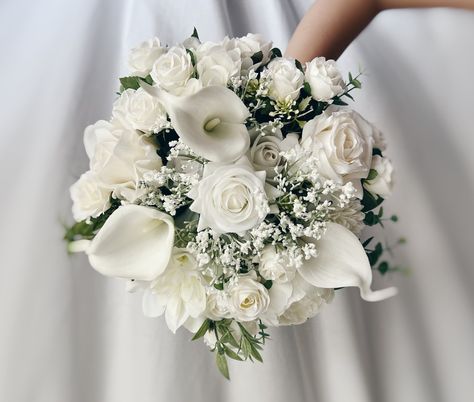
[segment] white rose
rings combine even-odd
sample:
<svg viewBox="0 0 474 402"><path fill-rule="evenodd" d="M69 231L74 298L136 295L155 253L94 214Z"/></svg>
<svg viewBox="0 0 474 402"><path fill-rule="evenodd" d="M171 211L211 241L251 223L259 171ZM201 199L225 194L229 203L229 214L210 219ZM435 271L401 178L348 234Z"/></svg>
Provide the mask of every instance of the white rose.
<svg viewBox="0 0 474 402"><path fill-rule="evenodd" d="M74 219L79 222L89 218L98 216L107 210L110 206L110 200L111 190L102 186L96 176L91 172L89 171L83 174L82 174L78 181L71 186L70 192L73 203L73 207L72 208Z"/></svg>
<svg viewBox="0 0 474 402"><path fill-rule="evenodd" d="M311 62L306 63L305 77L311 88L311 93L313 98L318 101L328 101L335 96L342 94L344 92L345 86L342 76L334 60L327 60L323 57L314 58Z"/></svg>
<svg viewBox="0 0 474 402"><path fill-rule="evenodd" d="M151 317L160 316L164 312L167 325L173 333L190 318L197 318L205 311L206 305L206 293L201 278L197 263L192 254L186 249L175 248L167 266L165 270L152 284L149 290L145 292L143 299L143 310L145 315Z"/></svg>
<svg viewBox="0 0 474 402"><path fill-rule="evenodd" d="M270 298L267 290L261 283L257 281L255 273L240 276L228 287L230 308L233 317L239 321L253 321L266 311L270 303Z"/></svg>
<svg viewBox="0 0 474 402"><path fill-rule="evenodd" d="M130 70L132 71L132 75L136 76L145 77L149 74L152 68L154 63L162 54L166 52L166 48L161 46L159 39L155 37L146 41L142 43L137 47L133 48L130 53L128 62Z"/></svg>
<svg viewBox="0 0 474 402"><path fill-rule="evenodd" d="M167 91L174 94L180 94L186 86L194 71L190 55L187 52L185 48L177 46L170 48L168 52L160 56L155 62L150 74L155 83Z"/></svg>
<svg viewBox="0 0 474 402"><path fill-rule="evenodd" d="M157 132L166 125L167 119L167 115L164 107L158 99L150 95L140 87L136 90L130 89L125 90L115 102L113 108L112 114L114 121L117 120L123 127L141 131L147 133Z"/></svg>
<svg viewBox="0 0 474 402"><path fill-rule="evenodd" d="M247 157L243 157L233 164L209 163L205 165L202 180L192 188L188 196L194 200L190 207L191 210L200 214L198 226L198 231L208 227L219 233L241 233L254 227L263 221L269 209L267 197L265 191L265 171L254 171Z"/></svg>
<svg viewBox="0 0 474 402"><path fill-rule="evenodd" d="M393 190L393 166L388 158L384 158L376 154L372 159L372 164L371 169L375 170L377 174L375 178L371 180L364 180L364 187L370 192L378 195L385 199L390 196Z"/></svg>
<svg viewBox="0 0 474 402"><path fill-rule="evenodd" d="M239 49L241 55L242 65L241 67L243 76L250 70L256 70L262 63L264 64L268 62L270 57L270 51L272 47L272 42L265 41L261 35L250 33L243 37L231 39L227 37L221 42L226 49L231 49L235 48ZM257 53L262 51L262 61L260 62L254 63L251 57Z"/></svg>
<svg viewBox="0 0 474 402"><path fill-rule="evenodd" d="M90 159L90 167L103 186L112 190L115 197L133 202L139 194L137 192L139 182L147 171L159 169L162 165L161 159L156 153L156 147L145 137L140 135L136 132L116 127L106 122L100 122L86 128L84 136L85 147Z"/></svg>
<svg viewBox="0 0 474 402"><path fill-rule="evenodd" d="M281 58L276 58L268 64L266 71L268 75L269 83L268 90L269 88L268 96L279 103L284 104L291 104L291 102L298 98L299 94L304 82L304 75L296 66L294 61L292 60Z"/></svg>
<svg viewBox="0 0 474 402"><path fill-rule="evenodd" d="M236 49L226 50L223 46L213 44L205 43L197 50L197 63L196 68L199 75L199 79L203 84L204 86L217 85L226 86L231 78L240 76L241 63L240 52Z"/></svg>
<svg viewBox="0 0 474 402"><path fill-rule="evenodd" d="M318 314L322 307L326 304L331 302L334 296L334 289L326 289L314 287L310 287L312 288L306 293L304 297L290 305L282 315L278 318L279 322L279 325L299 325Z"/></svg>
<svg viewBox="0 0 474 402"><path fill-rule="evenodd" d="M226 292L217 290L212 288L208 293L207 297L207 301L206 316L214 320L220 320L224 318L230 318L229 303L228 298Z"/></svg>
<svg viewBox="0 0 474 402"><path fill-rule="evenodd" d="M291 262L286 255L277 252L274 246L270 245L266 245L260 253L258 270L260 274L264 279L273 281L279 283L285 283L290 282L295 278L296 268Z"/></svg>
<svg viewBox="0 0 474 402"><path fill-rule="evenodd" d="M362 196L360 179L367 177L370 167L372 158L373 126L360 116L357 112L346 109L342 109L331 113L329 110L309 121L303 128L301 144L304 149L311 151L318 161L319 173L325 177L342 183L353 182L358 195Z"/></svg>

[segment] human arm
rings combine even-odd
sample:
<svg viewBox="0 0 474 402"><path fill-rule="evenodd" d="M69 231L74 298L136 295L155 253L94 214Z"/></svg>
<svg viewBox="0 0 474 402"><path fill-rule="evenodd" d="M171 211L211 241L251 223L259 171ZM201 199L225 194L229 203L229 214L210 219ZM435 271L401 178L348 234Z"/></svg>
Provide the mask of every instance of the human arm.
<svg viewBox="0 0 474 402"><path fill-rule="evenodd" d="M390 9L397 8L453 7L458 8L474 9L474 0L318 0L307 12L296 29L290 41L285 55L299 60L303 62L308 61L317 56L325 56L326 58L337 59L344 50L371 21L379 12Z"/></svg>

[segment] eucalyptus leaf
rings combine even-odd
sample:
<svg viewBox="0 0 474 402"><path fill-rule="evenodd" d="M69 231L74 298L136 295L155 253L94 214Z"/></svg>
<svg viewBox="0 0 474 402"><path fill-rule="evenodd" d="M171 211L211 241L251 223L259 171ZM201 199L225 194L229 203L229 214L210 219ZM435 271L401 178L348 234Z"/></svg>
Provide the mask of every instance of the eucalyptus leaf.
<svg viewBox="0 0 474 402"><path fill-rule="evenodd" d="M198 330L195 334L191 340L193 341L198 339L202 337L206 334L210 327L211 321L210 319L206 319Z"/></svg>
<svg viewBox="0 0 474 402"><path fill-rule="evenodd" d="M227 356L223 353L216 352L216 363L218 368L221 373L226 379L230 380L229 371L226 357Z"/></svg>

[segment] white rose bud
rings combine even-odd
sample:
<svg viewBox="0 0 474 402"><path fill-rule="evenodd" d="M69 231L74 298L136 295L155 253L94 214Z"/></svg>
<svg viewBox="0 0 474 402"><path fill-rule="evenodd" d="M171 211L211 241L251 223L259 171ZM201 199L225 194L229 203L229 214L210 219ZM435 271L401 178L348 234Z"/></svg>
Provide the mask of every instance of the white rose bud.
<svg viewBox="0 0 474 402"><path fill-rule="evenodd" d="M226 86L231 78L239 76L241 67L241 61L239 49L226 50L223 46L214 44L207 42L200 46L196 53L198 61L196 67L199 75L199 79L204 86L217 85Z"/></svg>
<svg viewBox="0 0 474 402"><path fill-rule="evenodd" d="M162 54L166 52L166 48L161 46L159 38L156 37L142 43L137 47L133 48L130 53L128 62L130 70L132 71L132 75L136 76L145 77L149 74L152 68L154 63Z"/></svg>
<svg viewBox="0 0 474 402"><path fill-rule="evenodd" d="M370 168L372 158L373 126L354 111L347 109L332 111L328 110L308 122L303 129L301 145L305 149L311 151L318 161L319 173L328 179L343 183L352 182L359 197L363 196L360 179L366 178Z"/></svg>
<svg viewBox="0 0 474 402"><path fill-rule="evenodd" d="M194 69L191 59L185 48L177 46L175 47L171 47L168 52L159 57L154 64L150 74L155 83L167 91L174 94L180 94L185 88L193 73Z"/></svg>
<svg viewBox="0 0 474 402"><path fill-rule="evenodd" d="M243 37L231 39L227 37L222 41L222 45L227 49L237 49L240 51L242 63L241 70L243 75L247 74L248 71L257 69L262 63L264 64L268 62L270 57L270 51L272 47L272 42L265 41L262 35L250 33ZM252 59L253 56L259 52L262 52L262 61L255 63Z"/></svg>
<svg viewBox="0 0 474 402"><path fill-rule="evenodd" d="M292 60L281 58L276 58L268 64L266 71L268 75L269 83L268 90L269 88L268 96L274 100L281 104L291 104L291 102L298 98L299 94L304 82L304 75L296 66L294 61Z"/></svg>
<svg viewBox="0 0 474 402"><path fill-rule="evenodd" d="M286 283L292 281L295 276L296 268L286 256L276 252L275 247L267 244L261 252L258 270L261 276L265 279L280 283Z"/></svg>
<svg viewBox="0 0 474 402"><path fill-rule="evenodd" d="M71 186L70 192L73 203L72 209L74 218L78 222L89 218L98 216L107 210L110 206L110 201L111 190L102 186L96 176L91 172L89 171L83 174L82 174L78 181Z"/></svg>
<svg viewBox="0 0 474 402"><path fill-rule="evenodd" d="M283 140L282 134L280 130L278 130L274 133L269 134L264 132L258 135L255 139L248 153L248 157L256 171L262 170L266 171L267 179L273 179L281 169L283 162L282 158L280 154L282 152L282 148L281 144Z"/></svg>
<svg viewBox="0 0 474 402"><path fill-rule="evenodd" d="M266 311L270 303L270 298L267 290L261 283L257 281L255 273L240 276L235 282L231 284L228 290L231 312L234 318L240 321L253 321Z"/></svg>
<svg viewBox="0 0 474 402"><path fill-rule="evenodd" d="M306 68L305 77L311 88L311 94L314 99L318 101L328 101L334 97L343 93L345 88L344 80L334 60L327 60L323 57L314 58L311 62L306 63Z"/></svg>
<svg viewBox="0 0 474 402"><path fill-rule="evenodd" d="M113 119L125 128L142 131L148 133L158 132L167 123L167 114L162 104L157 98L150 95L140 87L136 91L132 89L128 89L124 91L114 104L112 113Z"/></svg>
<svg viewBox="0 0 474 402"><path fill-rule="evenodd" d="M372 159L372 164L371 169L375 170L378 174L373 179L364 181L364 187L370 192L378 195L385 199L390 196L393 190L393 166L388 158L384 158L376 154Z"/></svg>

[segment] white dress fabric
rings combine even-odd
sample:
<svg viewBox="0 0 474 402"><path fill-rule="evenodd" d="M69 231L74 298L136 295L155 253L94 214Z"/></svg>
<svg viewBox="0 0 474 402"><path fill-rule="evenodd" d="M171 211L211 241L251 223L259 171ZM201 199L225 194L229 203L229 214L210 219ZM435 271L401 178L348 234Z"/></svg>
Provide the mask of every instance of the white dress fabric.
<svg viewBox="0 0 474 402"><path fill-rule="evenodd" d="M311 0L140 0L23 1L3 0L0 4L1 100L0 168L0 401L11 402L235 402L239 401L278 402L292 401L341 402L465 402L474 396L474 274L473 270L474 142L473 114L474 74L474 13L448 10L394 11L381 14L339 60L344 71L364 69L364 89L357 94L356 108L386 133L390 154L397 168L397 188L386 209L399 214L400 222L385 231L390 240L405 235L408 245L395 250L398 262L411 268L411 275L393 274L376 281L374 288L395 284L400 290L398 297L372 305L359 299L356 289L338 291L335 301L318 316L302 326L271 329L272 340L265 346L264 364L231 363L231 383L222 378L215 367L214 357L201 342L189 342L190 334L183 329L173 336L162 319L150 319L142 316L140 295L125 293L123 282L103 277L91 269L83 255L68 256L62 239L64 223L71 223L68 188L88 166L81 139L84 127L103 117L108 119L120 76L126 73L127 49L154 35L171 44L185 38L196 25L203 40L219 40L224 36L260 32L284 49L292 32Z"/></svg>

